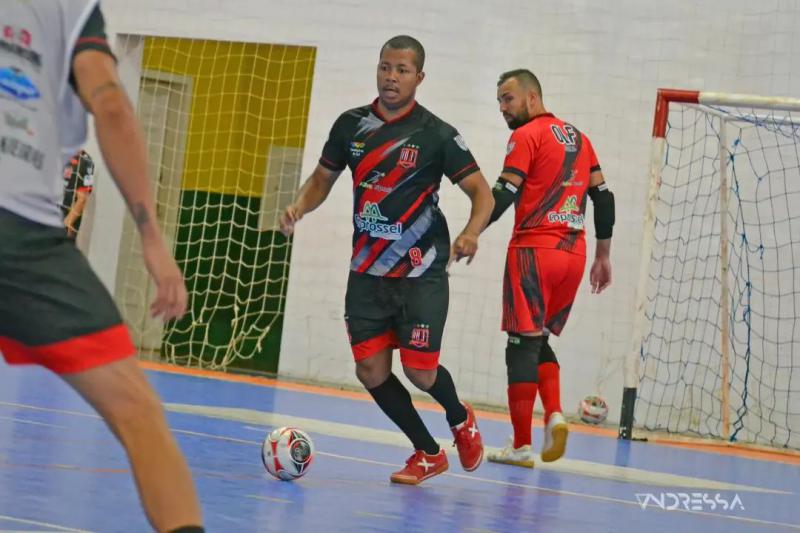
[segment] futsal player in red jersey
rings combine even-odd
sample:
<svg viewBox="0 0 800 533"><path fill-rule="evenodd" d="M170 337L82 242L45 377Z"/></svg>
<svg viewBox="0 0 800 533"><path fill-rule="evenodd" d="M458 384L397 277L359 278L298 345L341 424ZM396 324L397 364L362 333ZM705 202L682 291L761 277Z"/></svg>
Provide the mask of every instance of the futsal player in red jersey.
<svg viewBox="0 0 800 533"><path fill-rule="evenodd" d="M531 441L531 420L537 389L541 393L546 425L542 461L555 461L565 453L568 429L560 404L559 364L548 341L550 334L559 335L564 327L583 276L586 251L584 225L587 197L593 199L597 246L590 277L593 294L603 291L611 283L610 245L614 220L614 197L607 187L590 139L575 127L547 112L543 104L541 84L529 70L520 69L503 73L498 82L497 96L501 113L512 131L503 170L493 190L495 205L490 223L498 219L511 204L515 205L514 229L508 248L504 279L502 329L508 333L506 353L509 410L514 432L513 443L487 457L490 461L533 468Z"/></svg>

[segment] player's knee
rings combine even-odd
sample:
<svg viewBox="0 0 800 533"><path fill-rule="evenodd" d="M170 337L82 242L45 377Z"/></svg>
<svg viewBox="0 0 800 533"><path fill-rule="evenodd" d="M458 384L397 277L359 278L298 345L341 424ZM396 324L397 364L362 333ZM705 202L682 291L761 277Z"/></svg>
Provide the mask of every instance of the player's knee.
<svg viewBox="0 0 800 533"><path fill-rule="evenodd" d="M372 389L382 384L389 376L392 368L384 366L377 358L371 357L356 362L356 375L358 379L366 389Z"/></svg>
<svg viewBox="0 0 800 533"><path fill-rule="evenodd" d="M131 434L149 430L165 424L164 419L163 407L157 395L149 386L125 394L111 404L103 412L105 420L111 428L124 443L127 436Z"/></svg>
<svg viewBox="0 0 800 533"><path fill-rule="evenodd" d="M540 350L543 342L542 337L532 337L509 334L506 350L506 360L508 380L508 384L521 383L534 383L538 382L538 372L537 370Z"/></svg>
<svg viewBox="0 0 800 533"><path fill-rule="evenodd" d="M403 369L406 376L416 387L423 391L428 391L433 385L436 379L437 373L437 369L428 370L413 368L404 365Z"/></svg>
<svg viewBox="0 0 800 533"><path fill-rule="evenodd" d="M557 365L559 365L558 361L554 352L552 348L549 344L549 336L544 336L542 345L541 349L539 353L539 357L538 364L549 363L554 363Z"/></svg>

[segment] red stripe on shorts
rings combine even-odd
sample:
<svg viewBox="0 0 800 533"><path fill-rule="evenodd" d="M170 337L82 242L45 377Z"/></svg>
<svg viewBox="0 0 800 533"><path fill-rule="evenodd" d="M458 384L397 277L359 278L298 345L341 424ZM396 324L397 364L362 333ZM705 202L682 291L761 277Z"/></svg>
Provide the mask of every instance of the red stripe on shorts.
<svg viewBox="0 0 800 533"><path fill-rule="evenodd" d="M29 346L11 338L0 336L0 350L9 364L35 364L45 367L57 374L67 374L85 371L134 355L135 349L126 325L120 324L101 331L45 345Z"/></svg>
<svg viewBox="0 0 800 533"><path fill-rule="evenodd" d="M440 351L430 352L424 352L406 348L400 348L402 366L422 370L432 370L438 368Z"/></svg>
<svg viewBox="0 0 800 533"><path fill-rule="evenodd" d="M395 333L390 330L380 335L353 345L351 346L355 360L358 361L369 358L385 348L397 348L398 342Z"/></svg>

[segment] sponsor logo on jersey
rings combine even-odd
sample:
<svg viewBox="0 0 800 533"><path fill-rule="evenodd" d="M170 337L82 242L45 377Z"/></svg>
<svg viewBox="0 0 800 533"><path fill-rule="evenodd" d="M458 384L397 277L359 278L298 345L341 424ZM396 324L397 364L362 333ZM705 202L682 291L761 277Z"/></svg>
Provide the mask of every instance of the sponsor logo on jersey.
<svg viewBox="0 0 800 533"><path fill-rule="evenodd" d="M360 157L364 154L365 143L363 142L352 141L350 144L350 152L353 157Z"/></svg>
<svg viewBox="0 0 800 533"><path fill-rule="evenodd" d="M569 195L557 211L550 211L547 216L548 222L555 224L562 224L566 225L570 228L580 230L584 229L584 215L579 213L579 209L576 195Z"/></svg>
<svg viewBox="0 0 800 533"><path fill-rule="evenodd" d="M360 232L368 232L371 237L389 240L399 240L402 235L402 223L387 224L388 220L381 212L377 203L371 202L366 202L360 214L353 215L356 227Z"/></svg>
<svg viewBox="0 0 800 533"><path fill-rule="evenodd" d="M0 69L0 93L15 100L24 102L37 99L41 97L39 90L35 83L24 73L19 69L15 67L4 67Z"/></svg>
<svg viewBox="0 0 800 533"><path fill-rule="evenodd" d="M564 187L575 186L582 186L583 182L579 181L575 181L575 171L571 169L571 173L570 176L566 181L562 182L562 186Z"/></svg>
<svg viewBox="0 0 800 533"><path fill-rule="evenodd" d="M26 116L20 115L6 111L4 114L5 123L8 127L12 129L16 129L24 131L27 135L31 136L35 135L33 131L30 127L28 118Z"/></svg>
<svg viewBox="0 0 800 533"><path fill-rule="evenodd" d="M384 186L376 183L385 177L385 172L380 171L376 170L372 170L370 175L366 178L360 182L358 186L365 189L373 189L381 192L390 193L393 191L393 188Z"/></svg>
<svg viewBox="0 0 800 533"><path fill-rule="evenodd" d="M38 170L42 169L45 156L43 152L37 149L33 146L13 137L3 135L0 139L0 157L7 155L23 161L29 164Z"/></svg>
<svg viewBox="0 0 800 533"><path fill-rule="evenodd" d="M15 28L12 26L7 25L3 27L2 38L0 41L0 52L7 53L19 57L33 66L38 70L41 68L42 63L41 54L30 48L32 43L32 35L27 29L21 28Z"/></svg>

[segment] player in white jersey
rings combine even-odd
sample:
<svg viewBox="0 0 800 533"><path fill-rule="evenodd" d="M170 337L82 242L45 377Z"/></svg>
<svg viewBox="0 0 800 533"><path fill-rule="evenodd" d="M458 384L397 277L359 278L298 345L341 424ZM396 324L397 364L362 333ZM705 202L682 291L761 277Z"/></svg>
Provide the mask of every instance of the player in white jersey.
<svg viewBox="0 0 800 533"><path fill-rule="evenodd" d="M59 207L65 154L72 155L85 142L87 110L94 115L98 141L108 166L133 215L141 235L144 261L158 288L152 312L168 320L184 315L188 297L181 272L167 249L157 223L147 169L145 145L131 105L120 84L114 59L107 44L97 0L3 0L0 4L0 18L5 26L0 39L0 113L8 118L0 124L0 268L0 351L10 364L35 364L50 369L76 390L102 416L126 450L147 517L158 532L202 533L201 511L188 467L167 425L160 400L136 362L134 346L111 297L66 233Z"/></svg>

